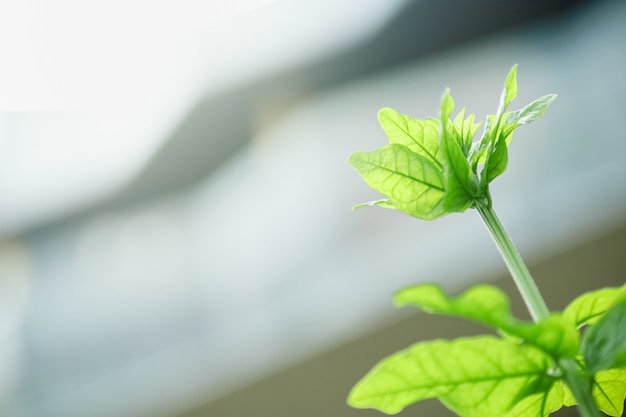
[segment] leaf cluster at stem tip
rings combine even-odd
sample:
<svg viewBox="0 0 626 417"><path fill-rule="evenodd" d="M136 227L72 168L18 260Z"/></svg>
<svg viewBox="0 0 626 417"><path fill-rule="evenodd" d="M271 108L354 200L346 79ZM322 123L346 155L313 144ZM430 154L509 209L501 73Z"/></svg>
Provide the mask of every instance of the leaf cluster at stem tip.
<svg viewBox="0 0 626 417"><path fill-rule="evenodd" d="M496 329L501 336L485 336L421 342L381 360L351 391L347 403L356 408L374 408L388 414L395 414L416 402L434 397L461 417L545 417L564 406L576 405L576 400L567 383L567 363L574 364L578 376L586 381L587 392L601 411L615 417L623 415L626 390L626 286L604 289L583 294L567 306L562 313L555 313L537 323L521 321L511 315L508 297L497 288L489 285L478 285L455 297L448 296L439 285L423 284L399 291L395 296L395 304L415 306L429 313L462 317ZM579 329L587 326L587 331L581 336Z"/></svg>
<svg viewBox="0 0 626 417"><path fill-rule="evenodd" d="M489 184L506 170L508 162L508 145L516 128L540 118L557 96L552 94L541 97L519 110L507 111L509 105L517 95L517 64L511 68L506 80L497 114L487 116L482 135L479 140L474 139L482 123L476 123L474 114L466 114L465 107L452 117L455 106L452 96L447 90L442 97L439 117L418 120L389 108L380 109L378 119L389 140L389 144L370 152L356 152L349 156L349 162L359 173L368 185L384 195L385 199L359 204L355 208L374 205L398 209L417 218L432 220L453 212L462 212L477 204L491 207Z"/></svg>

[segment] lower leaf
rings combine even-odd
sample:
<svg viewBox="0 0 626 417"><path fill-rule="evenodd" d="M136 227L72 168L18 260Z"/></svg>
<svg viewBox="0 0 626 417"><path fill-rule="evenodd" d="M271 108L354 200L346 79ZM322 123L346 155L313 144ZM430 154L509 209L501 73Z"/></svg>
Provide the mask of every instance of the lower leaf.
<svg viewBox="0 0 626 417"><path fill-rule="evenodd" d="M415 305L427 312L448 315L464 317L495 328L509 335L518 337L531 344L558 358L573 357L577 355L579 348L579 332L569 321L558 315L554 314L537 323L519 321L512 316L510 309L508 297L499 289L493 286L482 284L471 287L457 297L449 297L438 284L422 284L406 288L396 293L394 299L397 305Z"/></svg>
<svg viewBox="0 0 626 417"><path fill-rule="evenodd" d="M396 414L409 405L428 398L439 398L442 403L462 417L498 416L507 413L528 393L537 394L536 386L550 387L551 383L542 383L541 380L552 380L547 371L554 364L549 356L532 346L517 344L511 341L490 336L481 336L450 341L438 340L416 344L383 360L354 387L348 399L350 405L357 408L374 408L389 414Z"/></svg>

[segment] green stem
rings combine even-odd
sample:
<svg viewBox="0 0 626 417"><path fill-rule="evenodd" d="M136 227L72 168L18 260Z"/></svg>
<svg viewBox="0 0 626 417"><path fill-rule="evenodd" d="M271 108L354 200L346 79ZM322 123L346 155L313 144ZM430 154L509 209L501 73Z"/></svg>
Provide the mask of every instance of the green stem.
<svg viewBox="0 0 626 417"><path fill-rule="evenodd" d="M550 315L549 311L529 271L516 248L506 232L500 221L491 207L487 207L480 204L476 204L476 208L491 234L509 270L534 321L538 321Z"/></svg>
<svg viewBox="0 0 626 417"><path fill-rule="evenodd" d="M550 312L531 275L520 255L491 206L476 202L475 207L481 216L502 256L534 321L537 322L549 316ZM578 405L580 414L584 417L598 417L600 414L591 393L591 378L581 372L580 368L574 360L565 359L558 362L564 372L565 380L575 398Z"/></svg>

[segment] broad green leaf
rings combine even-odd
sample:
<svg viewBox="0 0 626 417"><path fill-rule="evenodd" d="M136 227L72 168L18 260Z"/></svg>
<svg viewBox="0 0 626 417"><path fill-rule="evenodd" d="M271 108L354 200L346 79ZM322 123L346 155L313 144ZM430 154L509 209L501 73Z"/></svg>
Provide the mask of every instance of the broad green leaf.
<svg viewBox="0 0 626 417"><path fill-rule="evenodd" d="M621 294L626 294L626 285L619 287L604 288L583 294L578 297L569 304L563 311L564 316L578 327L589 324L593 324L599 320L601 316L605 313Z"/></svg>
<svg viewBox="0 0 626 417"><path fill-rule="evenodd" d="M592 373L611 368L626 367L626 296L621 296L594 325L589 328L585 334L582 342L581 349L588 367Z"/></svg>
<svg viewBox="0 0 626 417"><path fill-rule="evenodd" d="M508 297L496 287L488 285L475 285L456 297L447 296L438 284L423 284L404 289L396 293L394 300L397 306L413 305L431 313L463 317L503 331L508 334L520 338L557 358L574 357L578 354L579 334L576 328L569 322L559 315L553 315L543 320L539 323L525 322L514 318L511 313Z"/></svg>
<svg viewBox="0 0 626 417"><path fill-rule="evenodd" d="M626 398L626 368L610 369L601 371L594 376L594 381L592 393L599 409L610 416L617 417L622 416L624 409L624 402Z"/></svg>
<svg viewBox="0 0 626 417"><path fill-rule="evenodd" d="M390 203L389 199L378 199L380 200L376 200L357 204L352 207L353 210L361 208L376 206L379 206L387 208L393 209L397 208Z"/></svg>
<svg viewBox="0 0 626 417"><path fill-rule="evenodd" d="M370 152L354 152L349 159L350 164L359 172L369 186L380 192L388 198L391 205L413 216L430 221L447 213L441 205L444 195L444 185L441 172L432 164L428 158L413 152L405 146L396 144L391 144Z"/></svg>
<svg viewBox="0 0 626 417"><path fill-rule="evenodd" d="M510 124L525 125L542 117L550 105L557 97L555 94L549 94L538 99L521 109L506 115L505 123Z"/></svg>
<svg viewBox="0 0 626 417"><path fill-rule="evenodd" d="M390 108L384 108L378 112L378 119L381 126L387 135L390 143L400 144L406 146L412 151L421 155L427 158L441 171L443 170L441 163L437 158L439 147L439 122L433 119L421 120L414 119L409 116L401 114Z"/></svg>
<svg viewBox="0 0 626 417"><path fill-rule="evenodd" d="M549 384L537 384L540 379L550 379L546 373L553 363L551 358L539 350L527 345L521 345L510 341L487 336L450 341L438 340L416 344L383 360L364 377L351 391L348 402L351 406L359 408L374 408L389 414L396 414L409 405L428 398L438 398L443 404L462 417L500 416L512 409L515 405L531 387Z"/></svg>
<svg viewBox="0 0 626 417"><path fill-rule="evenodd" d="M497 114L502 114L508 106L517 95L518 90L516 77L517 73L517 64L510 69L505 82L505 86L501 96L501 101L499 110Z"/></svg>

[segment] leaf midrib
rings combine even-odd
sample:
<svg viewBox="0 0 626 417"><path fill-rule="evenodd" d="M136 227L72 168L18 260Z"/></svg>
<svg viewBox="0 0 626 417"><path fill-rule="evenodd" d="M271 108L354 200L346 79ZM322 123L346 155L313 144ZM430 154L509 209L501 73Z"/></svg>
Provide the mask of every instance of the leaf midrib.
<svg viewBox="0 0 626 417"><path fill-rule="evenodd" d="M414 136L409 133L408 129L403 129L400 125L390 118L386 116L387 120L394 125L401 131L409 137L425 154L431 162L435 165L437 169L442 170L444 166L437 160L436 156L432 155L429 150L427 150L425 146L418 141Z"/></svg>
<svg viewBox="0 0 626 417"><path fill-rule="evenodd" d="M465 384L475 384L493 381L502 381L508 379L513 379L525 377L541 376L544 373L540 371L538 372L529 372L510 374L500 378L494 377L477 378L475 379L456 382L438 384L430 385L426 385L391 391L381 394L367 395L361 398L379 398L420 389L429 389L441 387L446 388L452 388L452 389Z"/></svg>
<svg viewBox="0 0 626 417"><path fill-rule="evenodd" d="M446 191L444 188L424 181L398 171L378 165L372 162L363 160L362 163L367 164L374 167L378 169L384 170L384 171L396 174L405 178L419 183L429 187L433 188L442 192Z"/></svg>

